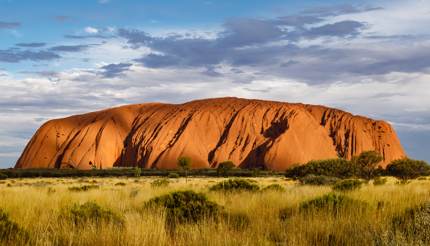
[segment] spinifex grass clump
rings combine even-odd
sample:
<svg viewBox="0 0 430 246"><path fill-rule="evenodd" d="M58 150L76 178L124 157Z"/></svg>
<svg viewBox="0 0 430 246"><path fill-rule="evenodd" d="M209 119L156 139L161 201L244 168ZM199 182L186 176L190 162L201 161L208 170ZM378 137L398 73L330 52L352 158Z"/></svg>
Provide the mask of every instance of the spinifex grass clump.
<svg viewBox="0 0 430 246"><path fill-rule="evenodd" d="M302 202L299 207L299 211L303 213L309 213L323 211L327 211L331 212L336 215L343 210L350 209L356 209L357 211L361 211L365 210L368 206L368 204L364 202L352 199L345 195L333 193L329 193L320 197L310 200Z"/></svg>
<svg viewBox="0 0 430 246"><path fill-rule="evenodd" d="M167 187L169 185L170 181L166 178L159 178L161 179L157 179L151 182L151 187L156 188Z"/></svg>
<svg viewBox="0 0 430 246"><path fill-rule="evenodd" d="M430 245L430 203L428 202L413 208L408 208L405 212L393 218L392 223L392 227L395 234L398 235L412 245Z"/></svg>
<svg viewBox="0 0 430 246"><path fill-rule="evenodd" d="M259 190L259 186L246 179L230 179L221 182L215 185L210 188L211 191L226 191L230 192L239 191L257 191Z"/></svg>
<svg viewBox="0 0 430 246"><path fill-rule="evenodd" d="M362 183L360 180L354 179L349 179L345 180L342 180L336 183L332 188L336 191L341 191L345 192L346 191L350 191L358 189L361 187Z"/></svg>
<svg viewBox="0 0 430 246"><path fill-rule="evenodd" d="M28 233L21 228L14 222L10 220L8 215L1 209L0 210L0 243L2 246L4 242L8 246L8 242L25 241L26 241L28 237Z"/></svg>
<svg viewBox="0 0 430 246"><path fill-rule="evenodd" d="M181 176L177 173L172 173L174 172L170 173L169 173L167 177L170 178L175 179L173 178L178 178Z"/></svg>
<svg viewBox="0 0 430 246"><path fill-rule="evenodd" d="M121 226L124 224L124 220L118 215L109 209L103 208L96 203L92 202L87 202L81 205L75 204L71 209L66 212L66 216L76 225L83 225L87 223L101 224L102 223L111 223L115 225Z"/></svg>
<svg viewBox="0 0 430 246"><path fill-rule="evenodd" d="M269 191L284 192L285 190L285 189L282 185L278 184L272 184L268 186L267 186L262 189L262 191Z"/></svg>
<svg viewBox="0 0 430 246"><path fill-rule="evenodd" d="M387 180L386 178L376 177L375 177L373 181L373 185L377 186L378 185L382 185L386 184Z"/></svg>
<svg viewBox="0 0 430 246"><path fill-rule="evenodd" d="M310 174L312 175L308 175L299 179L300 183L306 185L332 185L339 181L339 178L321 175L314 175Z"/></svg>
<svg viewBox="0 0 430 246"><path fill-rule="evenodd" d="M100 187L97 185L85 185L81 186L76 186L67 188L70 190L68 191L71 191L78 192L91 190L92 189L97 189Z"/></svg>
<svg viewBox="0 0 430 246"><path fill-rule="evenodd" d="M206 218L216 218L220 214L222 207L213 202L208 200L204 194L189 190L187 191L178 191L165 195L154 198L145 203L145 208L161 207L166 209L166 224L170 225L174 225L178 223L195 223L200 221Z"/></svg>

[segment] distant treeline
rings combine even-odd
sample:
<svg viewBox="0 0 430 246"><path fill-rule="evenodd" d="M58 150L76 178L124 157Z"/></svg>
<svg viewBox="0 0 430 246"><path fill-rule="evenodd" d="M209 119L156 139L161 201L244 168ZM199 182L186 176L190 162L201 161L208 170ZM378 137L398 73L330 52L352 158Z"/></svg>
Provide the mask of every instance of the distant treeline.
<svg viewBox="0 0 430 246"><path fill-rule="evenodd" d="M304 165L298 165L291 168L286 171L286 177L297 179L303 178L307 176L317 176L334 177L343 179L352 178L360 178L368 180L382 176L393 176L404 180L409 179L413 179L422 176L426 176L430 175L430 166L425 161L415 160L407 158L391 161L384 170L379 165L383 158L376 152L372 151L366 151L351 160L339 159L334 159L311 161Z"/></svg>
<svg viewBox="0 0 430 246"><path fill-rule="evenodd" d="M219 164L217 168L199 169L192 169L192 160L187 157L180 157L178 160L178 168L169 170L133 168L120 168L83 170L75 169L6 169L0 170L0 179L11 178L54 177L117 177L124 176L128 177L151 176L162 176L169 177L190 176L225 177L229 176L234 177L254 177L275 176L284 175L288 178L299 179L309 176L334 177L339 179L358 178L369 180L381 176L393 176L405 180L430 175L430 167L426 162L407 158L393 161L384 169L379 166L383 158L377 152L371 151L367 151L349 160L339 158L315 161L311 161L303 165L296 165L285 171L275 171L263 169L242 169L235 167L234 163L230 161L226 161Z"/></svg>
<svg viewBox="0 0 430 246"><path fill-rule="evenodd" d="M255 177L284 175L286 173L259 169L245 169L233 168L230 170L224 172L220 172L220 170L214 169L190 169L185 173L181 170L166 170L152 169L130 168L112 168L110 169L84 170L74 169L4 169L0 170L0 179L5 178L21 178L44 177L122 177L157 176L163 176L167 177L172 176L199 176L216 177L221 176L244 177Z"/></svg>

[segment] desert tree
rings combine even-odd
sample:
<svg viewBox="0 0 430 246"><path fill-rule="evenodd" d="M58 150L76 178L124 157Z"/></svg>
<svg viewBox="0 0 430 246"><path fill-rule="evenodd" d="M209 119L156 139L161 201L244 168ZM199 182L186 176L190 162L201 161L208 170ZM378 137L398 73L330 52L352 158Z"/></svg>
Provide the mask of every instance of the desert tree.
<svg viewBox="0 0 430 246"><path fill-rule="evenodd" d="M378 169L376 169L378 165L383 159L383 158L378 152L374 151L363 151L359 156L355 157L353 157L352 162L358 168L359 172L359 176L368 180L374 177L377 170Z"/></svg>
<svg viewBox="0 0 430 246"><path fill-rule="evenodd" d="M231 170L236 167L232 161L224 161L219 164L217 168L217 172L218 176L227 176L230 171Z"/></svg>
<svg viewBox="0 0 430 246"><path fill-rule="evenodd" d="M182 172L183 172L187 183L187 177L189 169L190 171L191 165L191 158L182 156L183 157L179 157L177 161L177 165Z"/></svg>

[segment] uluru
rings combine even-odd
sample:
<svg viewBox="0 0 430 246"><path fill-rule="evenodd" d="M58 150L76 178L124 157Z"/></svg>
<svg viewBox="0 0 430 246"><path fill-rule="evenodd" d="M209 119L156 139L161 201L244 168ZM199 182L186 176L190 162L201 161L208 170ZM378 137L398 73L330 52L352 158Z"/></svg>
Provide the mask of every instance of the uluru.
<svg viewBox="0 0 430 246"><path fill-rule="evenodd" d="M389 162L406 156L399 140L391 125L384 121L371 119L324 106L234 98L216 98L193 101L181 104L150 103L129 105L48 121L39 128L29 142L16 164L15 168L67 168L88 169L92 168L133 167L168 169L176 168L178 157L186 156L192 159L192 168L206 168L215 167L221 162L229 160L242 168L265 168L273 170L284 170L296 164L303 164L311 160L334 158L340 157L350 159L364 151L371 150L379 152L383 158L381 165L385 167Z"/></svg>

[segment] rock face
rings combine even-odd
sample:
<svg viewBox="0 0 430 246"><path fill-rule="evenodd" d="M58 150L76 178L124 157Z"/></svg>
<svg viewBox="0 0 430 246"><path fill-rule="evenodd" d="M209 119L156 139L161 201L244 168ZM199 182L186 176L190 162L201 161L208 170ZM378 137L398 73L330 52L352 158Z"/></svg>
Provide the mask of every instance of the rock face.
<svg viewBox="0 0 430 246"><path fill-rule="evenodd" d="M384 121L377 121L338 110L321 106L232 98L220 98L194 101L179 105L154 103L124 106L86 114L48 121L35 133L17 162L16 168L71 168L88 169L95 165L98 168L109 168L115 166L136 166L148 168L176 168L178 156L186 156L192 158L192 168L216 167L218 163L229 159L242 168L263 167L275 170L284 170L292 165L304 163L312 160L342 157L349 159L365 150L376 150L384 156L383 166L395 159L405 157L405 153L392 127Z"/></svg>

